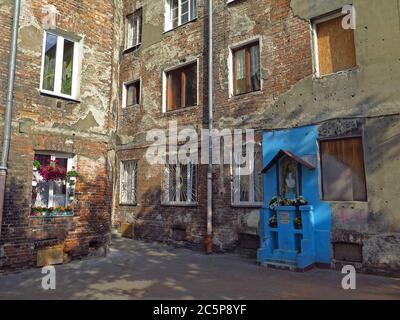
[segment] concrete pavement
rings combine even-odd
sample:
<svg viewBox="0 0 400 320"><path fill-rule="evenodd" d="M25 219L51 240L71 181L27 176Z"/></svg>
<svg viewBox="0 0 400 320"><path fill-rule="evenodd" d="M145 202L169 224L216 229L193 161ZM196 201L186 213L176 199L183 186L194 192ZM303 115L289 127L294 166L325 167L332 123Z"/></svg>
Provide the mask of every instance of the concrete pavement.
<svg viewBox="0 0 400 320"><path fill-rule="evenodd" d="M42 274L40 269L29 270L21 273L0 276L0 299L400 299L400 279L361 274L357 274L357 289L346 291L341 288L342 274L336 271L315 269L305 273L297 273L268 269L259 266L252 260L230 254L208 256L201 253L183 249L179 249L156 243L145 243L134 240L115 238L108 257L100 258L91 258L56 267L56 290L44 291L41 287Z"/></svg>

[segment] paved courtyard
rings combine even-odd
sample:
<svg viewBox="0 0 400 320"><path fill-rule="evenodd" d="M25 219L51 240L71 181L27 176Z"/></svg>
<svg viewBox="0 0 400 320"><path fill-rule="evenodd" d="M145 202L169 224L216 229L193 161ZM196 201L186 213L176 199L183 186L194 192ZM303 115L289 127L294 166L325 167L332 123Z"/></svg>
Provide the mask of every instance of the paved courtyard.
<svg viewBox="0 0 400 320"><path fill-rule="evenodd" d="M0 299L400 299L400 279L358 274L357 279L357 290L346 291L341 288L342 274L331 270L314 269L306 273L296 273L285 271L266 269L258 266L254 261L231 254L207 256L201 253L183 249L178 249L160 244L152 244L126 239L115 238L109 256L102 258L91 258L56 267L56 290L44 291L41 287L41 269L30 270L20 273L0 276Z"/></svg>

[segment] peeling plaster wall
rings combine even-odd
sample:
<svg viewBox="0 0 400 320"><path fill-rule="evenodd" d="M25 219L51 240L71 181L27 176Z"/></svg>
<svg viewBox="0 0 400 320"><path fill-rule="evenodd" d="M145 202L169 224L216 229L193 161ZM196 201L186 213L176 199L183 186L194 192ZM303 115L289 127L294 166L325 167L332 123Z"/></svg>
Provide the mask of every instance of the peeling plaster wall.
<svg viewBox="0 0 400 320"><path fill-rule="evenodd" d="M69 259L89 254L100 246L107 246L110 239L111 182L112 172L109 160L113 156L108 153L111 130L115 127L116 116L111 107L114 9L112 1L106 0L86 1L68 0L64 1L22 0L18 45L11 144L6 190L5 206L0 244L4 252L0 260L0 271L25 268L34 266L36 262L36 253L39 248L60 243L64 244L64 252ZM51 219L30 219L30 212L32 193L32 167L35 151L48 151L72 153L76 155L79 176L76 187L77 204L74 209L75 217ZM40 82L43 36L43 23L45 5L54 5L58 12L56 23L57 30L81 37L83 48L80 78L80 102L40 95ZM0 47L0 114L4 115L12 9L12 1L1 0L0 11L0 33L3 43Z"/></svg>
<svg viewBox="0 0 400 320"><path fill-rule="evenodd" d="M202 241L205 231L205 214L206 192L205 184L206 168L200 168L199 173L200 182L198 190L199 206L187 207L171 207L161 205L162 177L163 168L159 166L152 166L145 160L145 153L149 144L146 140L146 133L152 129L160 129L167 130L170 121L177 121L178 126L190 125L196 128L201 128L203 123L205 67L204 60L205 51L203 35L204 27L205 5L204 1L199 1L198 16L196 20L168 32L164 32L164 1L140 0L136 1L121 1L117 15L125 25L126 16L142 7L143 19L142 44L135 50L129 50L125 52L125 28L123 24L117 30L118 47L120 51L119 80L118 128L116 138L116 173L119 177L120 161L132 159L138 159L138 206L125 206L119 204L119 180L116 179L114 194L114 206L113 223L116 227L121 223L127 222L134 223L134 233L136 238L147 240L170 242L194 248L202 246ZM198 60L198 105L193 107L165 113L162 112L162 77L164 70L177 66L186 62ZM141 79L141 100L140 105L122 109L122 90L124 82L130 81ZM174 229L185 227L185 240L179 239L174 235Z"/></svg>

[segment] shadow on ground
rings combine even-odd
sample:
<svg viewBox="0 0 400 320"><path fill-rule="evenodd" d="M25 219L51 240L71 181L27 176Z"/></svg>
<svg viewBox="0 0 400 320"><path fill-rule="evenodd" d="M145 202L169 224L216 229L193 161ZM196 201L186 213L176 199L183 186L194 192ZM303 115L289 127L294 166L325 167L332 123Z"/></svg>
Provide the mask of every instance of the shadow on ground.
<svg viewBox="0 0 400 320"><path fill-rule="evenodd" d="M109 255L104 258L92 258L56 267L57 290L45 291L41 288L42 275L41 268L0 277L0 299L400 299L400 279L358 274L357 279L357 290L346 291L341 288L341 282L343 275L336 271L315 269L305 273L296 273L285 271L266 269L245 258L230 254L208 256L201 253L183 249L179 249L156 243L148 243L115 237Z"/></svg>

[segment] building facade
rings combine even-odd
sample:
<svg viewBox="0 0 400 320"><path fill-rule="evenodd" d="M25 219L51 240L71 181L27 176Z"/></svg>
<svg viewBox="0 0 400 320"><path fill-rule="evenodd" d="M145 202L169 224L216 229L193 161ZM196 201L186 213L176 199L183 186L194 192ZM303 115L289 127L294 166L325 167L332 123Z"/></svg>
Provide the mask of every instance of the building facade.
<svg viewBox="0 0 400 320"><path fill-rule="evenodd" d="M51 2L57 10L56 28L47 34L42 24L44 2L25 1L22 10L19 37L12 137L5 207L0 245L0 264L5 269L34 265L39 249L60 245L70 257L86 254L107 244L111 227L122 229L125 235L143 240L164 242L203 250L207 227L207 163L168 164L152 163L149 147L167 142L166 159L173 158L187 140L187 129L198 133L191 146L200 156L204 151L200 131L209 127L208 65L209 57L208 0L144 0L102 1L91 4L71 0L62 5L57 1ZM400 188L395 184L399 178L400 130L399 119L400 19L397 0L379 2L361 0L347 1L264 0L214 0L213 107L214 146L220 143L225 147L246 129L254 129L255 153L251 174L240 174L242 169L228 153L220 152L223 163L213 165L212 206L213 248L216 252L237 251L255 254L258 248L269 248L258 254L259 263L280 264L286 261L272 245L275 228L270 226L269 205L271 200L304 198L313 209L311 257L312 263L335 267L351 263L363 271L397 273L400 269L400 217L397 211ZM43 213L43 205L55 207L54 183L44 187L52 190L47 198L34 189L41 185L41 173L49 160L59 160L68 170L62 193L66 200L59 205L73 216L44 217L31 211ZM0 10L3 38L9 42L12 2L7 0ZM8 46L0 48L0 71L6 76ZM33 175L40 177L32 182L32 164L35 159L40 163ZM65 54L51 52L51 47L61 45ZM294 248L298 255L302 253L302 238ZM6 81L0 81L2 92L6 91ZM0 92L1 106L6 99Z"/></svg>
<svg viewBox="0 0 400 320"><path fill-rule="evenodd" d="M59 263L103 250L109 242L112 181L112 155L109 138L115 122L112 106L112 75L114 4L106 0L94 3L86 1L25 1L21 4L11 142L0 243L0 271L15 270L53 262ZM2 0L0 12L1 36L4 42L0 50L0 97L1 113L3 118L6 103L7 75L14 1ZM58 169L68 170L68 174L61 172L58 180L45 176L45 170L53 166Z"/></svg>

